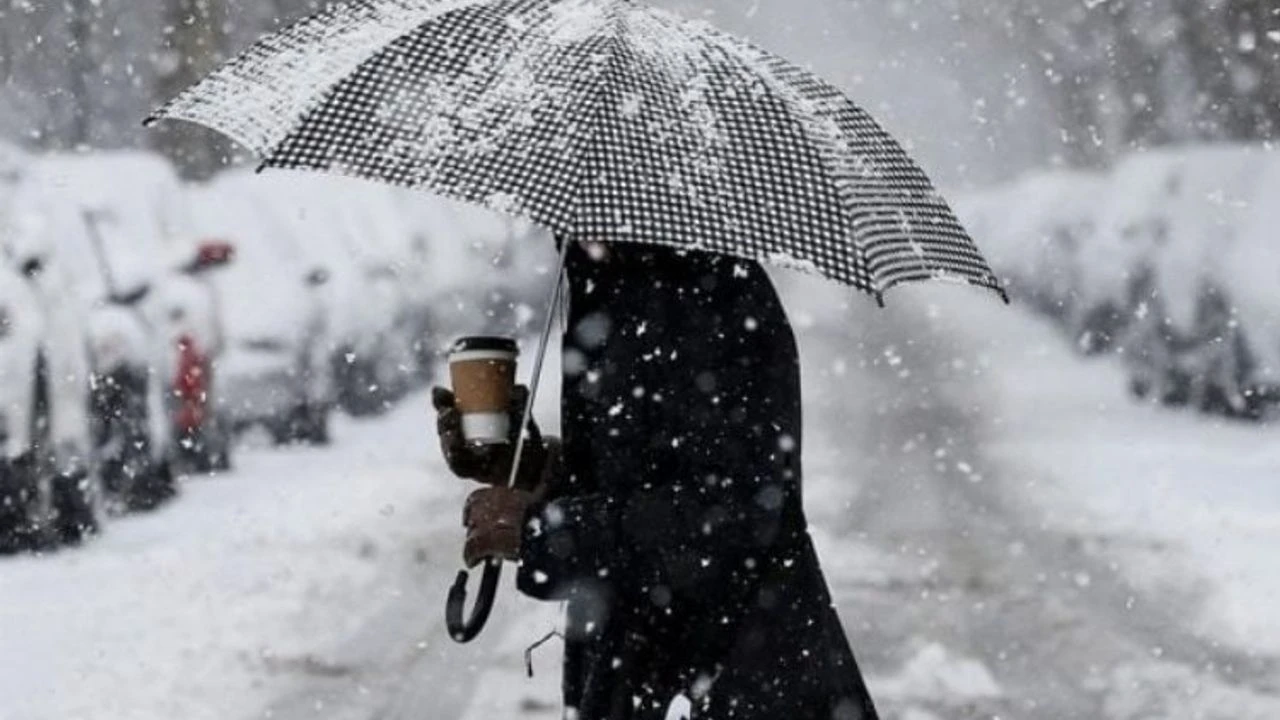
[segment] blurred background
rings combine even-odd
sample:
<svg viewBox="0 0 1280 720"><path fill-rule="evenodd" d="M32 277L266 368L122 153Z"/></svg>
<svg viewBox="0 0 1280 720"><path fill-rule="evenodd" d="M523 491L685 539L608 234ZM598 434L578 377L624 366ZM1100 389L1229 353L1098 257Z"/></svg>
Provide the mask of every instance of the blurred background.
<svg viewBox="0 0 1280 720"><path fill-rule="evenodd" d="M1149 0L1142 2L1027 0L798 0L787 2L668 1L664 4L746 34L768 48L806 63L847 89L915 146L942 182L984 184L1030 168L1058 165L1103 168L1128 151L1193 141L1262 141L1274 135L1280 104L1276 5L1266 0ZM144 132L136 120L262 34L316 10L326 3L304 0L156 0L143 9L125 0L67 0L45 3L9 1L2 8L0 133L27 147L49 149L152 147L170 154L187 176L205 177L224 165L232 149L194 131Z"/></svg>
<svg viewBox="0 0 1280 720"><path fill-rule="evenodd" d="M739 33L830 78L895 133L937 182L1010 289L1012 308L961 289L926 287L895 292L885 313L847 291L778 272L805 359L809 513L837 601L885 718L1259 718L1280 718L1280 444L1280 154L1280 0L662 0L658 5ZM215 133L177 122L143 130L141 118L257 38L330 3L310 0L0 0L0 554L0 718L556 717L554 649L539 656L537 678L526 682L520 651L555 625L555 613L504 595L494 627L478 645L459 649L443 636L440 605L456 564L461 487L439 465L423 388L439 380L439 353L456 335L491 332L529 336L551 276L550 245L534 227L464 205L348 180L251 171L251 158ZM554 398L539 413L555 428Z"/></svg>

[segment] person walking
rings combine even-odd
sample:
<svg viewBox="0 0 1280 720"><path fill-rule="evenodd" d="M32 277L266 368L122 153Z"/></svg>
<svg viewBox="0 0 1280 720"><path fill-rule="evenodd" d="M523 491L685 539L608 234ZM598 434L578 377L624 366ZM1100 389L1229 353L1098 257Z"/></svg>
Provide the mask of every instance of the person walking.
<svg viewBox="0 0 1280 720"><path fill-rule="evenodd" d="M523 218L577 243L567 268L572 306L564 343L563 448L539 441L523 483L503 489L503 453L473 453L463 442L450 394L436 392L442 441L454 472L493 484L468 498L466 560L518 559L520 589L534 597L569 601L565 681L566 714L582 720L656 718L677 694L689 698L695 718L875 718L876 714L839 622L805 528L801 494L799 369L794 339L772 286L755 260L809 272L867 293L883 306L888 290L928 279L962 282L1008 297L1002 282L922 168L874 118L836 86L792 62L710 25L631 0L374 2L331 6L260 41L152 114L147 123L173 118L200 123L239 140L262 158L261 168L302 169L359 177L445 196ZM488 562L475 607L465 619L467 573L458 575L444 609L452 638L465 643L483 629L501 569Z"/></svg>
<svg viewBox="0 0 1280 720"><path fill-rule="evenodd" d="M808 532L802 502L800 365L794 335L768 276L756 263L719 255L649 246L573 242L567 253L568 320L563 342L562 440L544 438L534 428L515 488L505 488L512 452L467 446L451 393L439 387L433 392L442 450L454 474L491 485L471 494L464 513L468 534L463 558L471 568L490 556L519 562L518 589L533 598L568 602L563 687L565 717L577 720L662 720L677 697L688 699L693 720L877 720L877 713L835 610ZM518 418L527 394L519 395L512 412Z"/></svg>

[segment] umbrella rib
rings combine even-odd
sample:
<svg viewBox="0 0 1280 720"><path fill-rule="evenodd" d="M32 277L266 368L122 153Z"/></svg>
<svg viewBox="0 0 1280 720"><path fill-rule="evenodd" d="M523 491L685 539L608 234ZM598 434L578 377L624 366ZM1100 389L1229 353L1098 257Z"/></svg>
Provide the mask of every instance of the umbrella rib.
<svg viewBox="0 0 1280 720"><path fill-rule="evenodd" d="M477 195L472 188L457 187L449 183L429 183L426 187L435 193L495 210L511 212L510 208L502 205L490 197ZM595 118L601 113L608 83L596 82L601 74L583 73L579 93L584 100L583 113ZM296 167L364 177L363 173L339 166L323 168L296 164L292 157L293 150L288 143L282 143L263 161L263 167ZM475 6L476 2L467 2L418 24L389 45L367 58L347 78L353 77L370 63L376 63L387 49L408 40L416 33L423 32L425 25L445 21L450 13L469 9ZM302 117L288 135L295 135L319 113L325 112L333 100L341 92L347 81L334 86ZM575 140L567 151L580 157L593 146L599 123L585 123L587 131L579 134L586 137ZM609 24L615 29L606 36L602 35L608 47L615 48L609 54L609 66L604 72L605 76L617 70L618 14L615 10ZM566 217L557 221L556 217L542 217L537 221L556 232L571 225L572 211L565 212ZM540 0L496 0L495 4L502 6L518 5L537 6ZM540 29L531 25L515 45L519 46L535 36ZM390 181L407 187L420 188L425 187L419 182L399 177ZM576 178L569 181L579 188L586 179L587 168L579 168ZM555 65L559 57L553 54L541 61L543 65Z"/></svg>
<svg viewBox="0 0 1280 720"><path fill-rule="evenodd" d="M732 35L712 29L706 33L725 53L738 61L746 70L763 80L771 91L781 96L794 124L817 146L827 148L827 152L819 153L824 181L831 185L837 194L855 208L879 193L895 201L914 200L903 196L903 189L922 194L921 207L935 203L948 210L923 171L911 164L900 167L875 168L875 177L891 187L871 191L856 188L850 181L857 178L830 164L851 150L840 145L852 139L840 124L840 117L853 112L850 122L870 123L872 128L879 128L834 86L772 54ZM869 256L869 247L857 230L867 220L874 221L875 213L855 210L850 206L845 213L849 234L860 263L878 297L896 283L874 271L876 266ZM860 139L878 146L887 146L910 163L910 159L892 137L883 132ZM919 270L924 273L951 269L933 265L927 257L919 257ZM779 73L793 74L814 86L809 89L797 86ZM823 114L812 117L797 117L795 113L806 105ZM832 124L831 134L818 132L813 120L825 120ZM984 281L995 282L994 275L974 250L985 273Z"/></svg>
<svg viewBox="0 0 1280 720"><path fill-rule="evenodd" d="M263 152L262 167L270 167L287 139L308 123L316 114L324 109L344 85L346 80L357 73L369 63L374 62L392 48L423 29L426 25L445 21L450 15L481 5L504 3L508 0L436 0L424 8L416 8L424 13L412 21L397 26L396 30L370 51L364 54L343 73L340 81L328 84L323 91L315 95L283 133L267 147L274 147L275 152ZM379 3L374 0L362 0L361 4L372 8L376 5L417 5L413 0L389 0Z"/></svg>
<svg viewBox="0 0 1280 720"><path fill-rule="evenodd" d="M400 39L436 17L489 0L436 0L425 5L414 0L360 0L349 3L337 4L256 42L232 61L154 112L149 121L165 118L183 120L210 127L232 137L263 158L292 133L328 98L335 79L344 77L382 51L388 43ZM312 73L313 81L307 84L309 92L298 92L296 83L281 82L280 73L293 73L300 65L320 67ZM366 27L368 20L381 18L381 33L369 32ZM349 20L340 24L335 19L345 14ZM315 48L319 44L327 51L322 53Z"/></svg>
<svg viewBox="0 0 1280 720"><path fill-rule="evenodd" d="M831 145L831 139L818 137L808 123L795 114L798 107L797 99L804 99L800 91L775 74L776 65L785 62L775 56L740 39L709 27L703 36L711 39L727 59L734 61L739 70L748 77L761 80L768 91L781 101L779 105L786 110L786 115L795 129L804 137L809 139L815 147ZM822 180L837 197L848 199L849 193L841 187L841 182L836 170L830 167L830 157L835 155L834 151L816 153L820 162ZM847 213L841 212L846 224L847 239L851 240L862 267L867 268L865 250L853 231L854 223ZM874 286L870 288L873 292L884 290ZM868 281L874 282L868 275Z"/></svg>
<svg viewBox="0 0 1280 720"><path fill-rule="evenodd" d="M609 50L606 68L595 83L590 109L587 115L592 121L586 124L589 129L579 151L578 175L574 184L574 190L570 196L577 199L572 210L566 219L566 228L573 228L580 211L582 194L581 190L592 167L585 160L594 156L594 150L602 123L597 122L605 107L604 98L610 86L607 80L611 72L617 72L619 68L619 45L622 40L621 28L623 21L621 10L616 4L611 6L612 14L609 25L613 32L606 38L606 44Z"/></svg>

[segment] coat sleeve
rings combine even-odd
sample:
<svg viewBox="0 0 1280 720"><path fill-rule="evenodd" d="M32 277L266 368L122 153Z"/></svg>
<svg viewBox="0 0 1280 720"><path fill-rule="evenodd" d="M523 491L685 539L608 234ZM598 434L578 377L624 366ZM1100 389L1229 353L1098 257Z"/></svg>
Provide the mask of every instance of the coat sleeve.
<svg viewBox="0 0 1280 720"><path fill-rule="evenodd" d="M602 493L581 496L563 497L531 508L526 518L521 545L521 559L517 579L519 589L528 596L545 600L567 600L587 584L612 583L612 569L626 566L630 562L624 557L627 547L620 536L618 502Z"/></svg>
<svg viewBox="0 0 1280 720"><path fill-rule="evenodd" d="M601 485L618 489L614 492L562 497L530 510L523 539L519 586L524 593L540 599L567 599L584 587L606 582L626 593L648 594L660 604L670 601L697 605L714 603L740 576L749 575L757 562L764 562L781 543L789 542L795 530L787 525L784 509L799 505L795 443L772 422L744 423L712 416L690 432L660 442L673 447L675 460L665 471L608 479Z"/></svg>

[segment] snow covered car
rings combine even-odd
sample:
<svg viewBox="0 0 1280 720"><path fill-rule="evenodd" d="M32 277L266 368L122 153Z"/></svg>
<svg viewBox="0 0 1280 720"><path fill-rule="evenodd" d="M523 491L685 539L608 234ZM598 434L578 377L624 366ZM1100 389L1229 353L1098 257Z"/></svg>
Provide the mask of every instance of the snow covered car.
<svg viewBox="0 0 1280 720"><path fill-rule="evenodd" d="M1256 204L1255 199L1267 154L1254 147L1200 148L1181 152L1166 214L1168 230L1143 267L1149 286L1142 302L1155 304L1158 310L1137 318L1130 328L1131 351L1125 353L1132 374L1159 389L1156 399L1170 404L1187 405L1205 412L1233 416L1252 415L1249 375L1255 362L1237 316L1235 295L1239 278L1252 274L1240 258L1247 209ZM1247 248L1242 253L1256 263L1266 258L1267 243ZM1236 256L1235 272L1224 272L1224 259ZM1250 324L1255 330L1265 332L1269 322ZM1155 344L1163 345L1162 350L1148 351Z"/></svg>
<svg viewBox="0 0 1280 720"><path fill-rule="evenodd" d="M426 376L419 362L418 342L420 333L430 331L424 325L430 322L411 303L411 287L425 285L422 279L414 276L403 255L410 232L389 189L368 183L342 189L346 200L340 207L340 232L333 234L330 250L335 254L330 266L349 269L348 281L363 310L360 317L347 317L348 327L357 330L347 334L346 341L333 356L340 405L352 415L365 415L381 412Z"/></svg>
<svg viewBox="0 0 1280 720"><path fill-rule="evenodd" d="M78 542L101 527L102 495L97 475L92 472L87 401L89 390L84 331L78 308L59 289L66 287L49 278L49 269L40 258L18 257L19 268L0 262L0 551L46 549L60 542Z"/></svg>
<svg viewBox="0 0 1280 720"><path fill-rule="evenodd" d="M317 175L266 175L253 177L242 174L227 179L254 191L260 197L259 212L272 231L264 238L282 255L302 257L314 271L327 275L324 310L330 324L332 345L329 359L337 405L354 416L381 413L421 377L412 337L406 283L418 281L406 276L398 252L408 234L389 189L363 181Z"/></svg>
<svg viewBox="0 0 1280 720"><path fill-rule="evenodd" d="M1084 318L1088 313L1082 302L1082 291L1087 281L1080 255L1097 234L1096 207L1106 188L1106 182L1095 173L1056 171L1022 178L999 195L999 207L992 208L1000 217L999 237L981 236L1000 246L1004 260L1000 269L1009 275L1020 295L1034 304L1039 311L1056 319L1068 328L1083 347L1091 342Z"/></svg>
<svg viewBox="0 0 1280 720"><path fill-rule="evenodd" d="M1079 316L1078 336L1084 338L1080 347L1091 353L1104 353L1123 347L1127 358L1134 346L1151 355L1155 363L1166 351L1158 325L1142 322L1148 318L1164 318L1163 299L1151 292L1152 268L1155 257L1167 242L1170 230L1169 210L1177 185L1177 176L1180 160L1175 153L1153 152L1130 157L1120 163L1108 179L1105 192L1098 206L1096 236L1080 250L1080 264L1088 270L1088 279L1079 292L1082 312Z"/></svg>
<svg viewBox="0 0 1280 720"><path fill-rule="evenodd" d="M123 152L81 156L52 154L33 161L16 189L12 205L17 242L43 251L66 270L71 291L76 293L87 316L92 383L91 404L97 460L109 495L131 508L151 508L175 492L174 464L186 461L196 470L224 465L230 444L211 414L178 414L175 396L190 373L191 349L211 361L222 348L220 323L207 285L199 278L199 254L193 244L184 241L180 184L166 162L148 154ZM193 417L209 423L197 429L180 425ZM210 386L215 377L208 373L200 378Z"/></svg>
<svg viewBox="0 0 1280 720"><path fill-rule="evenodd" d="M194 230L236 247L236 261L209 275L221 313L226 340L224 352L214 365L220 382L214 400L218 412L238 432L253 426L265 427L276 442L328 443L333 396L329 355L330 347L324 295L328 273L307 263L299 251L286 252L268 237L275 231L252 185L244 185L233 172L206 186L189 189L187 200Z"/></svg>
<svg viewBox="0 0 1280 720"><path fill-rule="evenodd" d="M172 428L173 456L180 471L207 472L228 470L231 465L231 445L233 433L227 417L218 411L213 399L217 394L220 379L215 367L217 358L225 349L223 318L211 277L212 271L232 261L234 249L225 243L214 241L196 245L195 255L187 266L157 285L152 305L164 328L164 348L169 354L164 358L162 367L171 368L172 374L166 399L166 412Z"/></svg>
<svg viewBox="0 0 1280 720"><path fill-rule="evenodd" d="M411 307L429 308L429 320L424 321L420 337L428 341L419 343L420 363L432 363L452 340L461 335L483 333L512 335L527 332L537 321L535 308L541 306L555 261L552 243L532 236L533 226L475 206L429 196L416 192L403 192L398 196L401 214L409 228L405 248L406 277L412 278Z"/></svg>
<svg viewBox="0 0 1280 720"><path fill-rule="evenodd" d="M1246 207L1233 243L1222 256L1219 268L1224 276L1231 278L1231 321L1239 331L1242 338L1246 384L1243 391L1246 403L1245 416L1257 418L1276 419L1280 416L1280 324L1276 324L1276 279L1280 273L1280 204L1271 200L1280 196L1280 157L1270 152L1265 164L1253 182L1254 199Z"/></svg>

